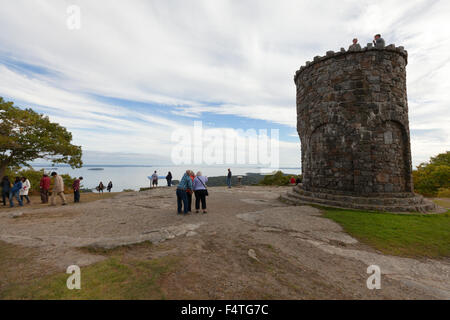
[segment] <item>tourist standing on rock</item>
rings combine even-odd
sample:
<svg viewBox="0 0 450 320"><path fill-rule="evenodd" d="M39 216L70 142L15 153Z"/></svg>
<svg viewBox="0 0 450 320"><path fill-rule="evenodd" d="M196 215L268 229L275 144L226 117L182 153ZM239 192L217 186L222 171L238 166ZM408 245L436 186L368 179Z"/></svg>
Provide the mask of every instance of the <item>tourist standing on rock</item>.
<svg viewBox="0 0 450 320"><path fill-rule="evenodd" d="M2 180L1 186L2 190L2 197L3 205L6 206L6 199L9 199L10 192L11 188L11 184L8 176L4 176Z"/></svg>
<svg viewBox="0 0 450 320"><path fill-rule="evenodd" d="M169 171L166 177L168 187L171 187L172 183L172 175L170 171Z"/></svg>
<svg viewBox="0 0 450 320"><path fill-rule="evenodd" d="M20 177L16 177L15 180L14 184L10 191L9 202L10 200L10 207L14 207L13 199L16 198L19 204L19 206L23 206L23 203L20 197L20 191L22 188L22 182Z"/></svg>
<svg viewBox="0 0 450 320"><path fill-rule="evenodd" d="M31 183L30 182L26 177L22 177L21 179L22 183L22 187L20 191L20 197L23 202L24 198L27 200L27 204L30 204L30 200L28 195L31 187Z"/></svg>
<svg viewBox="0 0 450 320"><path fill-rule="evenodd" d="M374 38L373 42L375 47L378 48L384 48L385 46L385 40L383 38L382 39L380 34L378 34L374 36Z"/></svg>
<svg viewBox="0 0 450 320"><path fill-rule="evenodd" d="M353 44L349 47L348 51L361 51L361 47L359 43L358 45L358 39L356 38L353 39Z"/></svg>
<svg viewBox="0 0 450 320"><path fill-rule="evenodd" d="M66 199L64 193L64 182L62 177L55 172L52 172L51 175L52 176L54 180L52 192L51 197L51 205L54 206L56 205L56 196L60 197L62 201L62 205L66 205Z"/></svg>
<svg viewBox="0 0 450 320"><path fill-rule="evenodd" d="M40 187L41 203L44 204L48 203L49 197L49 191L51 183L51 179L49 178L47 174L43 174L43 176L40 181Z"/></svg>
<svg viewBox="0 0 450 320"><path fill-rule="evenodd" d="M158 178L157 171L154 171L153 175L151 177L152 183L152 187L157 187L158 185Z"/></svg>
<svg viewBox="0 0 450 320"><path fill-rule="evenodd" d="M230 167L228 170L227 181L228 188L231 188L232 174L231 169L230 171Z"/></svg>
<svg viewBox="0 0 450 320"><path fill-rule="evenodd" d="M80 186L81 182L83 179L83 177L79 177L78 179L75 179L72 186L74 191L74 203L79 203L80 201Z"/></svg>
<svg viewBox="0 0 450 320"><path fill-rule="evenodd" d="M199 213L200 205L200 201L202 205L203 214L207 214L206 207L206 196L208 196L208 191L206 185L208 179L206 176L202 176L202 173L199 171L196 176L193 182L193 189L195 193L195 203L196 213Z"/></svg>
<svg viewBox="0 0 450 320"><path fill-rule="evenodd" d="M108 192L112 192L111 191L113 187L112 181L111 180L108 184L107 189Z"/></svg>
<svg viewBox="0 0 450 320"><path fill-rule="evenodd" d="M188 189L192 190L192 181L189 175L189 170L187 170L185 174L184 174L177 187L176 193L177 197L177 206L178 214L182 214L182 207L184 210L184 214L188 214L188 202L186 189L187 191Z"/></svg>
<svg viewBox="0 0 450 320"><path fill-rule="evenodd" d="M191 189L187 189L188 208L188 212L191 212L192 210L192 200L193 192L194 194L193 188L189 188ZM195 175L193 171L191 170L189 170L189 176L193 184L194 178L195 180Z"/></svg>
<svg viewBox="0 0 450 320"><path fill-rule="evenodd" d="M98 188L96 188L99 193L101 192L103 194L105 188L102 182L102 180L97 187Z"/></svg>

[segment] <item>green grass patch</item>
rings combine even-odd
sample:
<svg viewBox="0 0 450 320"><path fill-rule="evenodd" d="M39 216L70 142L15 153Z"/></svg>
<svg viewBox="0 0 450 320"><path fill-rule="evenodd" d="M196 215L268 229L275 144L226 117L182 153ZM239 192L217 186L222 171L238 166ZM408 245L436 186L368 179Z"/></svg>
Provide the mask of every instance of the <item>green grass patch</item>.
<svg viewBox="0 0 450 320"><path fill-rule="evenodd" d="M162 277L170 272L177 264L177 258L171 257L165 257L157 259L147 260L126 259L118 256L114 256L93 265L81 268L81 290L69 290L66 285L69 274L62 273L44 277L26 284L11 285L0 292L0 299L42 299L49 300L104 299L165 299L165 295L161 288L160 284Z"/></svg>
<svg viewBox="0 0 450 320"><path fill-rule="evenodd" d="M111 256L122 255L128 251L135 249L150 249L153 247L153 243L150 241L145 241L143 242L126 245L122 245L112 248L105 248L101 247L89 246L79 248L80 251L98 255L104 255Z"/></svg>
<svg viewBox="0 0 450 320"><path fill-rule="evenodd" d="M386 254L410 257L422 257L435 258L450 257L450 210L447 213L435 215L381 213L328 208L322 208L325 217L330 219L340 224L346 232L361 242L369 245Z"/></svg>

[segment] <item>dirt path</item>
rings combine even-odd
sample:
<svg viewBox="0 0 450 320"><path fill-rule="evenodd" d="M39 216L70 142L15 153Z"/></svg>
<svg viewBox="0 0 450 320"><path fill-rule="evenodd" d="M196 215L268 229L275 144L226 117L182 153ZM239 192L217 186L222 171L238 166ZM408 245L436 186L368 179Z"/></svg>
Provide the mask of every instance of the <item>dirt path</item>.
<svg viewBox="0 0 450 320"><path fill-rule="evenodd" d="M281 192L286 192L288 188L263 187L228 188L211 188L208 200L209 214L176 215L175 210L175 189L162 188L144 192L122 194L110 199L63 207L23 210L19 216L16 211L0 211L0 241L33 249L34 257L40 265L62 271L72 263L82 267L103 260L104 256L91 254L79 247L108 248L147 241L157 244L150 251L132 250L128 253L144 259L167 255L180 257L181 267L166 277L162 284L169 298L238 299L259 299L263 298L284 299L415 299L422 298L450 299L450 260L417 260L383 255L361 244L343 232L339 225L322 217L319 210L311 207L289 207L276 200ZM367 267L374 264L380 266L382 273L382 289L370 291L366 288Z"/></svg>

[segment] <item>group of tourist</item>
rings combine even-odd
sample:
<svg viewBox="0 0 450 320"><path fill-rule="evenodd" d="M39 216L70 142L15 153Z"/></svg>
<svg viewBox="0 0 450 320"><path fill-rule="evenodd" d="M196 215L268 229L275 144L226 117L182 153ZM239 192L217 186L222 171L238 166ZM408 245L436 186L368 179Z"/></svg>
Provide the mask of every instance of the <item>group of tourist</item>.
<svg viewBox="0 0 450 320"><path fill-rule="evenodd" d="M16 177L12 185L8 176L4 176L1 183L2 191L2 197L3 205L6 206L6 201L8 198L10 207L14 207L14 200L16 200L19 206L23 206L25 199L27 204L31 203L29 196L29 192L31 188L31 182L25 177ZM51 204L55 205L56 196L60 197L63 205L66 205L66 200L64 194L64 182L61 176L54 172L50 175L54 178L53 188L52 191ZM47 174L44 174L40 181L40 188L41 202L44 204L49 202L49 193L51 181Z"/></svg>
<svg viewBox="0 0 450 320"><path fill-rule="evenodd" d="M1 182L2 196L3 205L6 206L8 199L10 207L14 207L14 200L16 200L19 206L23 206L25 199L27 204L31 203L29 196L29 191L31 188L31 182L25 177L16 177L12 185L8 176L4 176ZM65 185L62 177L55 172L51 172L51 176L53 179L53 185L50 202L52 206L56 204L56 197L60 198L62 202L62 205L66 205L67 201L64 192ZM43 175L40 181L40 191L41 203L45 204L49 203L49 197L51 185L51 178L46 174ZM80 188L83 177L76 178L72 185L74 193L74 203L80 203ZM98 192L103 192L104 187L102 181L97 188ZM111 192L113 185L111 181L110 181L106 189Z"/></svg>
<svg viewBox="0 0 450 320"><path fill-rule="evenodd" d="M6 206L6 200L8 199L11 207L14 207L13 199L16 199L20 206L23 206L24 199L26 199L28 205L30 201L28 194L29 194L29 189L31 188L31 184L29 180L25 177L16 177L14 182L12 186L8 176L4 176L1 183L2 191L2 197L3 205Z"/></svg>
<svg viewBox="0 0 450 320"><path fill-rule="evenodd" d="M177 186L176 192L177 200L177 208L178 214L187 214L192 212L192 207L193 195L195 195L195 207L196 213L199 213L201 205L201 211L205 214L207 213L206 198L208 195L208 190L206 184L208 182L208 178L199 171L196 175L192 170L186 170L186 171ZM156 170L149 178L151 181L151 188L157 188L159 177ZM231 169L229 169L226 178L226 182L229 189L232 185L232 174ZM173 177L171 172L169 171L166 177L168 187L172 187L172 181Z"/></svg>
<svg viewBox="0 0 450 320"><path fill-rule="evenodd" d="M101 180L99 184L96 188L97 192L101 193L103 194L105 187L102 181ZM112 181L110 181L107 186L106 188L108 192L112 192L111 191L113 187L113 185Z"/></svg>
<svg viewBox="0 0 450 320"><path fill-rule="evenodd" d="M206 197L208 196L208 192L206 184L208 182L208 178L202 175L200 171L196 174L191 170L186 170L186 171L179 183L176 190L177 202L177 210L178 214L187 214L192 212L192 195L195 194L195 207L196 213L199 213L200 207L200 203L202 210L203 214L207 214Z"/></svg>
<svg viewBox="0 0 450 320"><path fill-rule="evenodd" d="M378 34L374 36L374 38L373 43L375 48L384 48L385 46L385 40L380 36L382 35ZM362 50L357 38L354 38L353 40L353 44L351 45L350 46L348 50L351 51L358 51Z"/></svg>
<svg viewBox="0 0 450 320"><path fill-rule="evenodd" d="M150 188L154 187L152 188L158 187L158 183L159 177L156 170L154 172L150 178L151 182ZM173 177L172 176L172 172L171 174L170 170L166 176L167 186L170 187L172 186L172 181Z"/></svg>
<svg viewBox="0 0 450 320"><path fill-rule="evenodd" d="M199 213L201 206L202 213L207 214L206 198L208 195L208 190L206 185L208 181L207 177L202 175L200 171L196 174L191 170L187 170L180 181L176 190L178 214L187 214L192 212L192 207L193 195L195 195L195 207L196 213ZM14 199L18 201L19 206L23 206L25 198L28 204L31 203L28 195L31 187L30 181L25 177L16 177L14 182L11 186L9 176L4 176L1 183L3 205L6 206L6 200L9 200L10 207L14 207ZM62 205L66 205L67 201L64 192L64 182L62 177L55 172L51 172L51 177L44 173L40 181L40 193L42 205L48 203L51 185L51 178L53 178L53 186L51 194L51 205L55 205L57 196L61 199ZM73 181L72 187L74 192L74 203L80 202L80 188L83 177L79 177ZM158 183L158 176L156 170L151 177L153 187L157 187ZM232 181L232 172L228 168L227 181L227 186L231 189ZM169 171L166 177L168 187L172 187L172 175ZM95 188L99 192L103 193L104 188L103 181ZM113 186L111 180L106 188L110 193Z"/></svg>
<svg viewBox="0 0 450 320"><path fill-rule="evenodd" d="M57 174L56 172L52 172L51 176L53 179L53 185L50 202L52 206L56 205L56 197L59 197L61 199L62 205L67 205L67 201L64 193L65 185L62 176ZM51 183L51 179L47 174L43 174L43 176L40 181L40 189L41 203L46 205L49 201L49 196ZM72 186L74 191L74 202L76 203L80 201L80 188L81 180L83 180L83 177L79 177L74 181Z"/></svg>
<svg viewBox="0 0 450 320"><path fill-rule="evenodd" d="M301 181L300 177L295 178L293 175L290 179L290 184L293 185L297 185L301 183Z"/></svg>

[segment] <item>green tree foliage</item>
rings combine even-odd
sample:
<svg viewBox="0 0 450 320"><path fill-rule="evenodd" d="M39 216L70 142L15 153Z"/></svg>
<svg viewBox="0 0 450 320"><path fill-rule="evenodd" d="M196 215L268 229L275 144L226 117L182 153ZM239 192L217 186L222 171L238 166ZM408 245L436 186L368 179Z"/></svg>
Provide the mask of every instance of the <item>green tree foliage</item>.
<svg viewBox="0 0 450 320"><path fill-rule="evenodd" d="M268 175L264 176L264 179L258 184L263 185L270 185L285 186L290 184L290 180L293 175L288 175L284 174L282 171L278 171L272 175ZM296 176L294 175L295 180L299 177L300 177L301 180L301 176Z"/></svg>
<svg viewBox="0 0 450 320"><path fill-rule="evenodd" d="M420 164L415 171L413 171L414 186L416 192L426 196L437 196L440 191L445 195L445 190L450 188L450 151L431 158L429 162Z"/></svg>
<svg viewBox="0 0 450 320"><path fill-rule="evenodd" d="M71 145L72 138L72 134L58 124L50 122L49 118L30 109L23 110L17 107L11 102L5 102L0 96L0 176L3 176L8 167L28 166L28 162L38 159L43 159L48 160L54 163L64 163L68 164L73 168L79 168L82 164L82 151L80 146Z"/></svg>

